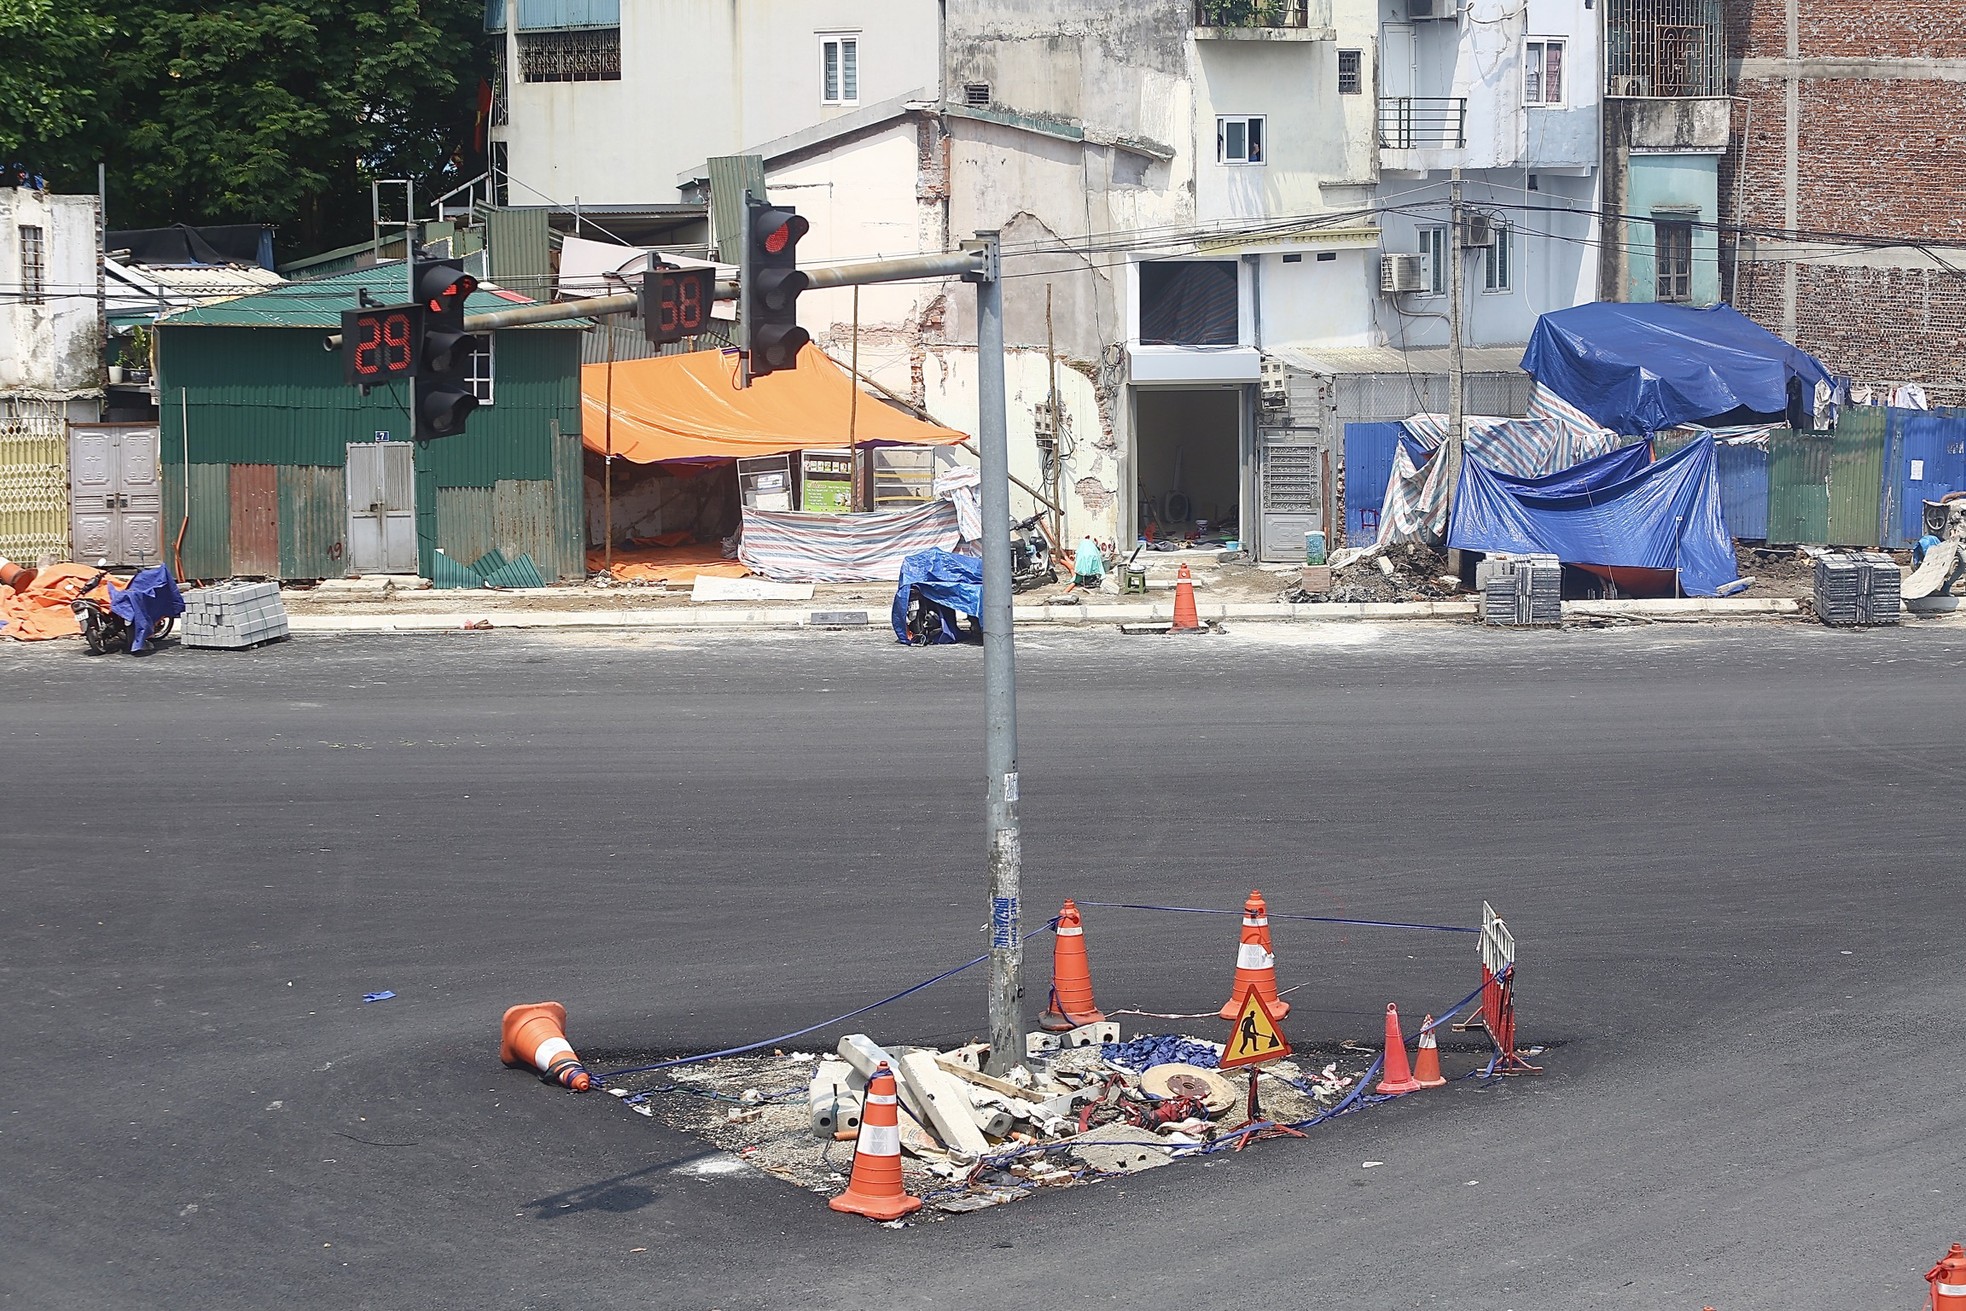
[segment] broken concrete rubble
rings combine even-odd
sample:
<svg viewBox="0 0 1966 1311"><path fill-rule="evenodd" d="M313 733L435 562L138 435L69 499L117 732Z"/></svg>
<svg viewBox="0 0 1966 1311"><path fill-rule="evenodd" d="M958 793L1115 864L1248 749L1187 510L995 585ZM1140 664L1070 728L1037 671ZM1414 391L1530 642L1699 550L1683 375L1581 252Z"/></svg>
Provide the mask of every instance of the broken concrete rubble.
<svg viewBox="0 0 1966 1311"><path fill-rule="evenodd" d="M841 1039L837 1056L801 1053L722 1058L664 1071L642 1086L612 1085L608 1090L634 1110L723 1147L750 1166L823 1195L837 1193L851 1167L866 1076L885 1061L896 1076L905 1187L929 1203L920 1218L936 1218L1021 1200L1046 1187L1069 1186L1162 1165L1199 1152L1241 1115L1243 1082L1210 1070L1219 1048L1203 1040L1166 1034L1119 1045L1116 1024L1099 1025L1104 1042L1045 1051L1000 1078L982 1072L989 1046L975 1042L946 1050L882 1044L862 1033ZM1375 1053L1363 1048L1310 1075L1293 1062L1273 1063L1261 1074L1264 1113L1284 1121L1307 1119L1340 1100ZM1180 1054L1198 1063L1154 1072L1124 1064L1146 1053Z"/></svg>

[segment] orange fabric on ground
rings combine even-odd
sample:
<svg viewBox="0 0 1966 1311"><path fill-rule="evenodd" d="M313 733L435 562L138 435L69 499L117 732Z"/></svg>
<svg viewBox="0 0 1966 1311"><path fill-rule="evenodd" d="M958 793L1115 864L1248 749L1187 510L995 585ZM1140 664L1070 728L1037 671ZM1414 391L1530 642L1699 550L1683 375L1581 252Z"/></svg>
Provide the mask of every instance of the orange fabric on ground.
<svg viewBox="0 0 1966 1311"><path fill-rule="evenodd" d="M664 547L615 548L612 569L607 569L605 552L589 549L586 560L589 573L610 572L612 577L624 581L688 583L700 575L737 578L748 576L749 570L738 561L725 559L718 543Z"/></svg>
<svg viewBox="0 0 1966 1311"><path fill-rule="evenodd" d="M32 641L80 635L80 628L70 607L86 582L96 574L97 568L69 562L40 568L30 587L21 593L0 585L0 619L5 621L0 630L0 637L23 641ZM93 595L107 603L107 583L97 588Z"/></svg>
<svg viewBox="0 0 1966 1311"><path fill-rule="evenodd" d="M742 391L735 386L736 356L710 351L607 364L588 364L582 368L583 440L586 449L644 464L681 459L725 459L849 445L849 431L858 443L953 445L966 439L960 432L916 419L863 390L855 410L851 376L815 346L802 350L795 370L769 374ZM608 405L610 368L612 372L613 423L609 438Z"/></svg>

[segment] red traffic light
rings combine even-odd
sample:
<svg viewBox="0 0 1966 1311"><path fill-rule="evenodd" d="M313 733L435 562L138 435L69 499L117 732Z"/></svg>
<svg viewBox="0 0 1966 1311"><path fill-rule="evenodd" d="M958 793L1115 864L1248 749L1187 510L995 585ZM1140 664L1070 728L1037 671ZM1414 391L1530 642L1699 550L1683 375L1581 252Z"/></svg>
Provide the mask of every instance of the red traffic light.
<svg viewBox="0 0 1966 1311"><path fill-rule="evenodd" d="M809 229L809 221L795 213L780 209L765 209L758 215L760 247L769 255L785 255Z"/></svg>
<svg viewBox="0 0 1966 1311"><path fill-rule="evenodd" d="M461 306L476 289L478 285L477 279L469 274L464 274L459 276L436 294L429 302L429 307L433 313L443 313L449 306Z"/></svg>

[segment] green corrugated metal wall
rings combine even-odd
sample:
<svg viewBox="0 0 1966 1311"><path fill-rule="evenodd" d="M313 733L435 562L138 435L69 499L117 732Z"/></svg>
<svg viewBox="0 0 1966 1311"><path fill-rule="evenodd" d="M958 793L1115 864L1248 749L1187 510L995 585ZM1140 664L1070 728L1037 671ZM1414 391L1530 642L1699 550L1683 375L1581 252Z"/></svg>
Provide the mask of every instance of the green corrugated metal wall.
<svg viewBox="0 0 1966 1311"><path fill-rule="evenodd" d="M1834 433L1829 484L1828 542L1842 546L1873 547L1882 541L1880 500L1888 411L1881 407L1848 407L1843 410Z"/></svg>
<svg viewBox="0 0 1966 1311"><path fill-rule="evenodd" d="M180 463L164 469L162 477L165 496L165 543L177 573L185 579L209 579L229 577L231 570L230 519L230 469L229 465L192 463L189 467L189 493L192 512L179 547L180 526L185 520L186 466Z"/></svg>
<svg viewBox="0 0 1966 1311"><path fill-rule="evenodd" d="M184 556L186 577L218 578L230 574L229 467L236 464L279 465L279 565L283 578L338 577L346 570L346 447L371 440L379 429L401 440L408 432L401 388L379 389L366 398L342 381L339 358L322 349L320 332L306 329L164 326L160 330L162 447L171 539L182 516L184 433L188 425L193 509ZM492 496L486 507L495 517L485 532L514 531L541 544L533 556L544 577L581 577L584 569L578 382L580 335L576 331L525 329L496 334L494 402L472 415L466 435L424 446L415 453L419 567L427 577L434 548L461 555L446 538L472 534L454 514L447 524L439 511L440 490L476 488L492 494L501 484L536 484L540 491ZM524 527L543 516L545 529Z"/></svg>
<svg viewBox="0 0 1966 1311"><path fill-rule="evenodd" d="M491 281L541 300L551 299L550 238L548 216L544 210L516 210L492 209L486 215L486 243Z"/></svg>
<svg viewBox="0 0 1966 1311"><path fill-rule="evenodd" d="M555 464L554 485L559 495L557 518L561 573L563 577L582 578L586 577L585 544L586 539L583 446L579 433L561 433L556 427L554 438Z"/></svg>
<svg viewBox="0 0 1966 1311"><path fill-rule="evenodd" d="M1775 429L1770 434L1768 541L1772 544L1823 543L1829 540L1830 482L1834 441L1831 435Z"/></svg>
<svg viewBox="0 0 1966 1311"><path fill-rule="evenodd" d="M284 578L310 579L342 576L346 568L345 539L348 521L345 468L320 466L282 466L278 469L280 574Z"/></svg>

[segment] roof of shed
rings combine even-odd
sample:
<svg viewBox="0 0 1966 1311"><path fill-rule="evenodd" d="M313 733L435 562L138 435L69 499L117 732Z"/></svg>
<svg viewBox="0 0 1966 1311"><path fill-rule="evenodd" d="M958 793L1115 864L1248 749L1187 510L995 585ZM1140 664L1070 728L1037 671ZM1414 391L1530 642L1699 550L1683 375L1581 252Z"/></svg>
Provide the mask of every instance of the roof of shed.
<svg viewBox="0 0 1966 1311"><path fill-rule="evenodd" d="M358 308L357 292L365 287L378 304L400 304L407 294L402 261L396 261L320 279L286 284L253 294L173 312L158 320L161 327L202 326L339 329L342 311ZM535 302L521 294L482 283L466 304L466 313L482 313ZM550 329L591 327L591 319L574 319L524 326Z"/></svg>

